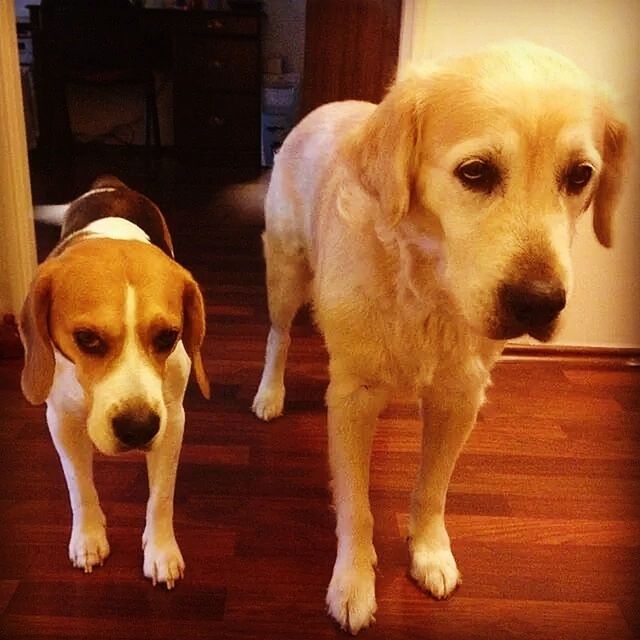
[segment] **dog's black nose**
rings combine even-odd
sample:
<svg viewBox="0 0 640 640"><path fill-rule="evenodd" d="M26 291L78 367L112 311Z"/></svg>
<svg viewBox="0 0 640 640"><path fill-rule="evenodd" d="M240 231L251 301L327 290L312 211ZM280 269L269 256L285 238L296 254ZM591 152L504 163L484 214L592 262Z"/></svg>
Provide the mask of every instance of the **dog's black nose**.
<svg viewBox="0 0 640 640"><path fill-rule="evenodd" d="M503 284L499 293L501 307L507 316L525 328L532 328L543 327L550 324L555 319L565 306L566 302L566 291L558 280L545 281L539 280Z"/></svg>
<svg viewBox="0 0 640 640"><path fill-rule="evenodd" d="M143 448L148 445L158 432L160 424L160 418L158 414L146 407L140 408L128 409L117 415L112 418L112 427L115 435L122 444L129 448Z"/></svg>

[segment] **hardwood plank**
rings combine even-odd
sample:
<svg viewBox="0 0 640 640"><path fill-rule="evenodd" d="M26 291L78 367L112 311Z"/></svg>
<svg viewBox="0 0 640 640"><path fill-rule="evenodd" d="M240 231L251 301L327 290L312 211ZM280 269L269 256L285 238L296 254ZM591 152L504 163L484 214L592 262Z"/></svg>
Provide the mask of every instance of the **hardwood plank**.
<svg viewBox="0 0 640 640"><path fill-rule="evenodd" d="M106 583L87 579L80 590L75 583L57 582L58 596L55 600L46 597L50 586L44 581L34 582L22 581L16 591L6 612L9 616L26 614L56 618L74 618L83 613L88 617L95 619L107 619L134 614L141 621L150 621L159 617L182 621L199 620L222 620L226 593L224 589L206 589L201 586L197 593L176 590L173 594L162 588L149 589L145 582Z"/></svg>
<svg viewBox="0 0 640 640"><path fill-rule="evenodd" d="M19 582L15 580L0 580L0 614L4 614L7 606L14 594L19 584Z"/></svg>
<svg viewBox="0 0 640 640"><path fill-rule="evenodd" d="M637 546L640 520L603 520L534 518L457 514L447 516L447 525L451 535L457 542L461 541L473 543L510 544L516 543L530 545L542 544L549 545L568 545L591 546L626 547L633 548ZM399 513L396 515L398 526L398 533L402 538L408 535L409 513Z"/></svg>
<svg viewBox="0 0 640 640"><path fill-rule="evenodd" d="M0 630L13 640L32 640L36 638L45 638L55 640L98 638L106 640L113 638L120 640L139 640L143 638L151 640L179 640L183 639L206 640L217 636L217 631L221 626L218 621L173 619L169 617L157 616L151 619L137 616L137 607L133 614L108 617L72 615L68 617L43 615L8 615L0 624Z"/></svg>
<svg viewBox="0 0 640 640"><path fill-rule="evenodd" d="M378 617L381 625L386 623L402 628L408 637L460 639L541 638L551 638L558 640L592 639L605 640L623 638L629 640L633 637L616 605L596 602L565 603L511 600L507 603L494 599L457 597L447 602L430 606L428 613L424 614L419 605L421 594L417 594L415 607L407 606L406 599L397 595L408 597L406 592L389 594L388 600L380 596L381 612ZM478 617L478 611L483 611L482 617ZM406 606L399 606L403 601Z"/></svg>

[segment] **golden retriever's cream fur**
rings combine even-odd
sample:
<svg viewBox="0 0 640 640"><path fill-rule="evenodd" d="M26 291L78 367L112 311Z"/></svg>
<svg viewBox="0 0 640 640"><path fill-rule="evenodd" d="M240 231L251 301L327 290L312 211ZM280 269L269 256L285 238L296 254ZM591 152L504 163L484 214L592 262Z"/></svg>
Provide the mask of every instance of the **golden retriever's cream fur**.
<svg viewBox="0 0 640 640"><path fill-rule="evenodd" d="M570 246L577 218L592 205L596 236L605 247L611 244L611 217L621 182L626 132L603 93L572 63L551 51L525 43L510 43L399 77L380 105L351 101L326 105L307 116L290 134L277 157L265 204L266 230L264 237L271 325L263 375L252 409L265 421L282 413L284 397L283 377L292 319L300 306L310 300L330 355L330 382L327 394L330 462L337 519L337 557L327 596L328 612L352 634L371 624L375 612L373 524L368 498L369 457L376 418L395 388L411 389L420 398L424 425L423 457L412 501L409 548L411 575L422 588L439 599L448 596L460 582L444 521L445 496L455 461L473 425L490 379L490 370L507 339L526 334L549 340L571 288Z"/></svg>

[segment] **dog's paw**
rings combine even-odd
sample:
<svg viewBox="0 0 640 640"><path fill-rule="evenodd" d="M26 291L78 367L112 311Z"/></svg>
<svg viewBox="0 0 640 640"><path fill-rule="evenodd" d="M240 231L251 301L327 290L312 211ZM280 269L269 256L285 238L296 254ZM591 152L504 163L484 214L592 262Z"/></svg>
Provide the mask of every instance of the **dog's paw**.
<svg viewBox="0 0 640 640"><path fill-rule="evenodd" d="M283 411L285 392L285 388L283 385L277 386L268 386L261 383L252 404L252 410L257 417L265 421L268 421L282 415Z"/></svg>
<svg viewBox="0 0 640 640"><path fill-rule="evenodd" d="M375 574L372 564L366 564L362 567L348 566L339 568L337 562L327 591L326 602L329 614L338 622L342 629L356 635L359 631L368 627L375 622L374 615L377 609L375 594Z"/></svg>
<svg viewBox="0 0 640 640"><path fill-rule="evenodd" d="M437 599L444 599L451 595L462 580L453 555L449 548L444 547L435 549L421 548L413 550L410 571L412 577L421 588Z"/></svg>
<svg viewBox="0 0 640 640"><path fill-rule="evenodd" d="M181 552L174 537L171 538L162 543L154 541L144 536L143 541L144 558L143 569L145 577L151 579L154 586L160 583L165 583L168 589L173 589L177 580L184 577L185 565Z"/></svg>
<svg viewBox="0 0 640 640"><path fill-rule="evenodd" d="M85 573L91 573L94 566L102 566L110 552L109 544L106 535L106 530L104 524L98 524L87 526L74 526L69 545L69 557L74 567L83 569Z"/></svg>

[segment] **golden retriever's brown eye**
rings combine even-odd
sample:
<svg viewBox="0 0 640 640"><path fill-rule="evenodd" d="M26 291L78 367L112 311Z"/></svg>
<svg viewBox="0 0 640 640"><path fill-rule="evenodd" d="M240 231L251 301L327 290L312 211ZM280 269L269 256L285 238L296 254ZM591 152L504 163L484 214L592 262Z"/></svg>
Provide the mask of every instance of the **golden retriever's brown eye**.
<svg viewBox="0 0 640 640"><path fill-rule="evenodd" d="M166 329L159 332L153 339L153 344L156 351L160 353L165 353L171 350L174 346L177 340L179 333L176 329Z"/></svg>
<svg viewBox="0 0 640 640"><path fill-rule="evenodd" d="M81 329L74 331L73 336L75 342L79 349L88 354L95 355L104 355L107 351L107 344L98 334L91 330L85 329Z"/></svg>
<svg viewBox="0 0 640 640"><path fill-rule="evenodd" d="M590 181L593 174L593 168L589 163L584 162L570 167L565 178L565 183L567 192L572 195L576 195L582 191Z"/></svg>
<svg viewBox="0 0 640 640"><path fill-rule="evenodd" d="M485 160L477 159L473 159L465 162L458 166L454 173L460 182L467 188L488 194L491 193L500 181L500 174L498 168L493 164Z"/></svg>

